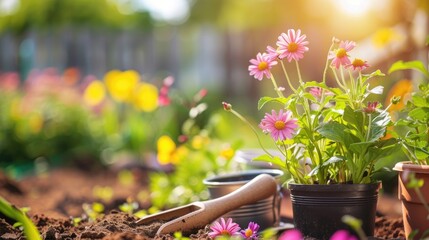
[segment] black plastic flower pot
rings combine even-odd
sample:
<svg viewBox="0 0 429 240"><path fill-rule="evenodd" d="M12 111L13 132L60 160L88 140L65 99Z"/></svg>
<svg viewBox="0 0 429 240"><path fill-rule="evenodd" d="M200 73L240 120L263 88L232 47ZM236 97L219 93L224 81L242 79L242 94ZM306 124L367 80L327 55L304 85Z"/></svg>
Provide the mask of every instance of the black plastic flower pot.
<svg viewBox="0 0 429 240"><path fill-rule="evenodd" d="M311 237L318 239L328 239L337 231L341 229L345 229L356 235L358 234L346 224L342 220L343 216L348 215L352 216L362 221L362 229L366 236L374 236L375 219L378 195L381 183L374 183L372 184L348 184L316 185L289 184L290 195L292 204L294 222L295 228L301 231L304 236Z"/></svg>

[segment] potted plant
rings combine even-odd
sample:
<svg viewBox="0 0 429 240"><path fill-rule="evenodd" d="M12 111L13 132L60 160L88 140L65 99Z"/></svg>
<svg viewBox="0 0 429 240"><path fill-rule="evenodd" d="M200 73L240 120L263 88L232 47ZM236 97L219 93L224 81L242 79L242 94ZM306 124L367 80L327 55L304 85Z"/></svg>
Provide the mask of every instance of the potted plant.
<svg viewBox="0 0 429 240"><path fill-rule="evenodd" d="M429 231L429 209L428 205L429 199L429 122L429 84L426 82L419 85L418 89L413 92L403 111L406 113L406 118L402 118L395 123L398 128L398 133L403 147L402 148L408 159L408 161L399 162L395 165L394 170L398 171L398 196L402 203L402 207L404 227L405 232L408 239L428 237ZM422 62L418 61L414 61L406 62L398 61L391 66L389 72L393 72L398 70L413 69L420 71L429 80L429 72ZM399 131L401 127L406 131Z"/></svg>
<svg viewBox="0 0 429 240"><path fill-rule="evenodd" d="M356 44L351 41L340 41L334 37L327 57L321 81L304 81L300 71L299 62L308 50L306 36L299 30L290 29L278 37L277 48L268 46L265 53L258 53L255 59L250 60L249 73L260 81L266 78L271 80L277 97L264 96L259 101L257 109L261 109L270 103L278 103L279 110L272 110L264 116L259 125L263 132L269 135L282 154L282 158L268 153L254 159L276 165L292 177L288 184L291 196L295 227L306 236L327 240L337 229L348 228L340 219L346 214L362 220L362 228L368 237L373 235L377 199L380 182L374 178L375 164L381 159L399 149L399 145L394 138L384 138L388 126L392 124L391 118L386 110L390 105L383 109L378 102L370 102L366 99L372 94L381 94L384 89L380 86L370 88L369 79L384 75L378 70L370 74L363 74L364 70L369 66L366 61L357 58L352 61L349 54ZM279 85L271 71L277 65L281 65L286 81L285 86ZM248 124L247 120L232 108L231 104L223 102L224 109L230 111ZM297 69L294 74L288 71L285 64L293 63ZM330 86L330 80L334 80L337 86ZM328 70L332 71L332 78L328 77ZM286 88L291 94L285 96ZM257 136L257 131L252 127Z"/></svg>

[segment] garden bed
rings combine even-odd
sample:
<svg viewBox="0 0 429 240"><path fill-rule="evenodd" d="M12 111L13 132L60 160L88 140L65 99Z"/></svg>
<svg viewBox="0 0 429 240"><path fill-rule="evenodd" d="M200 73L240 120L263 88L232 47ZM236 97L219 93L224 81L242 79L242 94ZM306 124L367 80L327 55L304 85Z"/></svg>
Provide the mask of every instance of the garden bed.
<svg viewBox="0 0 429 240"><path fill-rule="evenodd" d="M138 218L118 207L125 203L138 204L138 209L149 209L150 205L147 188L149 179L147 173L147 169L139 168L134 168L125 172L116 170L91 171L65 168L52 171L48 174L43 174L36 177L28 177L18 181L7 178L4 174L0 174L0 195L18 207L30 207L29 213L44 239L151 239L156 229L156 223L149 226L139 226L134 223ZM399 201L391 196L383 196L380 198L375 235L376 239L403 239L404 235L401 216L398 207ZM0 238L13 240L18 239L24 239L20 230L13 227L14 220L0 217ZM103 213L93 218L81 207L85 204L91 204L99 201L104 207ZM285 221L291 220L290 203L285 196L282 211L282 216ZM195 239L206 239L209 228L207 227L190 236ZM101 189L108 186L110 196L108 200L99 193L95 193L94 189ZM158 239L174 239L174 236L163 236Z"/></svg>

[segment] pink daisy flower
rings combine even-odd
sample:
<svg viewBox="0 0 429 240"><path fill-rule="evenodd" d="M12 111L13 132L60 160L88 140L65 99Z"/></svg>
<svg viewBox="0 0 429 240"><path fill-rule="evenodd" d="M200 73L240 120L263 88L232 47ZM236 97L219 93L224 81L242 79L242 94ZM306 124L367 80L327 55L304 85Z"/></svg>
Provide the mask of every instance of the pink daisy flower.
<svg viewBox="0 0 429 240"><path fill-rule="evenodd" d="M259 127L266 133L270 133L271 137L276 141L281 140L281 141L292 138L293 134L294 134L297 127L298 127L297 123L297 119L292 118L292 112L290 111L283 112L282 108L278 114L273 109L271 114L266 113L264 117L260 122Z"/></svg>
<svg viewBox="0 0 429 240"><path fill-rule="evenodd" d="M321 99L323 90L321 87L312 87L311 89L310 87L309 93L313 95L316 99ZM333 93L327 90L325 90L324 94L327 96L332 96L333 94Z"/></svg>
<svg viewBox="0 0 429 240"><path fill-rule="evenodd" d="M305 52L309 50L309 48L305 46L308 45L308 41L305 41L306 37L306 35L301 35L301 31L299 28L295 33L295 29L290 29L286 32L288 33L283 33L278 37L278 41L276 43L279 48L278 47L279 58L282 59L286 57L289 62L293 60L298 61L298 60L303 58L304 51Z"/></svg>
<svg viewBox="0 0 429 240"><path fill-rule="evenodd" d="M341 65L346 67L347 66L351 64L348 53L349 52L356 46L356 43L352 41L341 41L339 45L339 48L329 53L329 59L333 59L331 65L336 67L338 70Z"/></svg>
<svg viewBox="0 0 429 240"><path fill-rule="evenodd" d="M264 53L265 54L258 53L256 57L256 59L251 59L249 63L253 64L248 67L251 77L252 75L257 79L261 81L264 75L268 78L272 77L271 76L270 70L273 66L277 64L277 61L274 61L268 54Z"/></svg>
<svg viewBox="0 0 429 240"><path fill-rule="evenodd" d="M247 229L243 230L241 230L241 234L244 239L249 240L253 240L258 239L258 231L260 227L257 223L251 222L249 222Z"/></svg>
<svg viewBox="0 0 429 240"><path fill-rule="evenodd" d="M275 59L277 59L279 55L279 53L276 48L269 46L267 46L267 48L266 52L269 57L274 60Z"/></svg>
<svg viewBox="0 0 429 240"><path fill-rule="evenodd" d="M337 230L330 238L330 240L358 240L358 238L349 233L347 230Z"/></svg>
<svg viewBox="0 0 429 240"><path fill-rule="evenodd" d="M299 230L295 229L291 229L286 231L280 235L279 240L303 240L304 238L302 234Z"/></svg>
<svg viewBox="0 0 429 240"><path fill-rule="evenodd" d="M345 67L353 67L353 70L356 70L361 71L369 67L370 66L366 63L368 62L361 59L357 58L355 58L350 64Z"/></svg>
<svg viewBox="0 0 429 240"><path fill-rule="evenodd" d="M220 220L216 222L211 226L210 227L211 231L208 235L213 238L217 237L218 236L229 236L238 235L240 230L240 228L238 224L233 222L231 218L227 218L226 222L224 218L220 218Z"/></svg>

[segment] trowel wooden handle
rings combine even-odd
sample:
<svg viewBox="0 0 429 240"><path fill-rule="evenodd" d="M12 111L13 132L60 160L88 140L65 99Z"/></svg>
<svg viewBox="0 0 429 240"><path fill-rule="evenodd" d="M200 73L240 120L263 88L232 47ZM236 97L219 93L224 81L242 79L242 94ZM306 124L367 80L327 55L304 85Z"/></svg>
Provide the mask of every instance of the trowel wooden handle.
<svg viewBox="0 0 429 240"><path fill-rule="evenodd" d="M238 189L226 195L216 199L210 200L203 202L205 206L206 218L212 221L218 218L226 213L230 211L238 208L244 205L251 204L263 199L267 198L275 194L277 190L277 184L275 180L271 175L265 174L261 174L256 177Z"/></svg>
<svg viewBox="0 0 429 240"><path fill-rule="evenodd" d="M176 231L187 232L191 230L203 228L207 224L209 224L218 218L232 210L236 209L244 205L250 204L269 197L275 194L277 190L277 184L274 178L267 174L261 174L238 189L226 195L216 199L201 202L197 202L171 210L153 217L151 218L167 220L167 222L160 227L157 232L158 235L172 233Z"/></svg>

